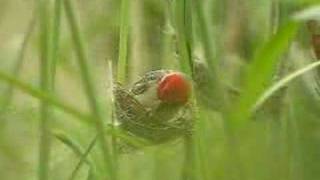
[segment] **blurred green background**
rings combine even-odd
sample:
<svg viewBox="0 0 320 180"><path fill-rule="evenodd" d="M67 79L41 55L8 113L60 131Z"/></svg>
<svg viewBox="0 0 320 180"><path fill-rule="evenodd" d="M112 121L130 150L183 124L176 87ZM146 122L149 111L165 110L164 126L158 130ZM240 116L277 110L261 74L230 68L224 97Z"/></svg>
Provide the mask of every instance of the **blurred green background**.
<svg viewBox="0 0 320 180"><path fill-rule="evenodd" d="M318 66L311 39L315 34L320 32L320 26L308 29L309 20L320 20L320 3L316 0L164 0L141 0L137 1L123 0L39 0L35 1L15 0L0 0L0 179L8 180L49 179L65 179L174 180L179 179L224 180L316 180L320 178L320 100L319 72L314 67ZM125 84L129 84L148 71L162 68L181 70L194 79L195 132L192 140L182 139L124 154L117 154L110 139L116 132L110 133L108 124L112 122L112 77ZM97 144L89 154L84 163L79 169L75 169L91 140L105 128L106 149L101 150ZM279 82L282 87L273 92L268 88ZM272 94L258 103L266 91ZM286 82L280 80L294 76L294 81ZM313 69L302 69L310 63L314 65ZM296 70L303 72L295 77Z"/></svg>

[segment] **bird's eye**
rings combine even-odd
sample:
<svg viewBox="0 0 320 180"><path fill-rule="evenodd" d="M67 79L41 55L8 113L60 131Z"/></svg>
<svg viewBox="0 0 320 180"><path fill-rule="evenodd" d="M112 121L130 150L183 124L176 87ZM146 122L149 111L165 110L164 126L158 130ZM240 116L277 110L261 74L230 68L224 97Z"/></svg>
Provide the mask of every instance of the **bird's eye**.
<svg viewBox="0 0 320 180"><path fill-rule="evenodd" d="M141 84L136 84L132 90L133 93L137 95L137 94L141 94L146 91L147 87L147 85L145 84L139 83Z"/></svg>
<svg viewBox="0 0 320 180"><path fill-rule="evenodd" d="M155 74L151 74L148 78L148 80L152 81L157 79L157 76Z"/></svg>

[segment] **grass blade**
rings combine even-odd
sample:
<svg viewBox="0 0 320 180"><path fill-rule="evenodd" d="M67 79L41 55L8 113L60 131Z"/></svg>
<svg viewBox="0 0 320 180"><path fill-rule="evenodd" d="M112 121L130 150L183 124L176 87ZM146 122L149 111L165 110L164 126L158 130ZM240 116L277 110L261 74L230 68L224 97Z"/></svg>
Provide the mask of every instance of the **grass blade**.
<svg viewBox="0 0 320 180"><path fill-rule="evenodd" d="M20 81L14 77L2 72L0 72L0 80L7 83L16 88L28 94L33 97L46 102L53 106L54 106L67 113L77 118L83 122L90 124L91 124L90 119L91 121L92 117L79 111L72 107L64 103L46 92L43 91L33 87L25 83Z"/></svg>
<svg viewBox="0 0 320 180"><path fill-rule="evenodd" d="M274 72L275 65L276 65L280 56L285 50L288 46L295 34L298 28L298 23L291 22L282 28L280 28L278 33L274 36L271 39L257 54L253 60L250 66L246 77L245 78L245 83L242 92L243 92L239 98L239 101L234 105L232 113L229 113L228 122L230 126L234 127L238 127L246 123L250 117L251 109L258 97L262 92L265 86L270 80Z"/></svg>
<svg viewBox="0 0 320 180"><path fill-rule="evenodd" d="M176 1L175 12L176 12L175 17L175 22L177 30L178 45L178 49L180 57L180 65L182 72L186 73L187 74L191 76L193 67L191 43L192 43L192 24L191 17L192 19L191 9L191 5L189 0L179 0L181 1Z"/></svg>
<svg viewBox="0 0 320 180"><path fill-rule="evenodd" d="M117 80L118 82L123 83L126 81L127 77L127 70L128 60L127 62L128 56L128 42L129 24L130 4L130 0L121 0L121 13L120 30L120 34L119 51L119 55L117 67Z"/></svg>
<svg viewBox="0 0 320 180"><path fill-rule="evenodd" d="M86 149L85 152L81 154L80 159L74 170L73 170L71 175L69 179L70 180L72 180L76 178L77 174L84 163L89 163L87 159L87 157L95 145L97 140L97 136L95 136L90 142L90 143ZM92 169L92 166L91 167Z"/></svg>
<svg viewBox="0 0 320 180"><path fill-rule="evenodd" d="M193 1L194 5L195 14L196 16L200 32L198 33L199 37L204 49L205 59L206 57L206 62L208 65L208 70L207 74L209 80L207 85L209 90L215 92L211 92L209 95L214 97L210 97L210 99L215 99L215 103L219 111L225 112L228 105L228 97L226 92L225 94L225 89L222 84L221 79L223 78L218 70L219 64L219 62L215 59L213 49L215 47L209 34L209 31L202 4L202 1ZM204 72L194 72L200 74Z"/></svg>
<svg viewBox="0 0 320 180"><path fill-rule="evenodd" d="M52 106L53 106L57 108L64 112L69 114L80 120L84 123L89 124L87 125L92 126L92 120L94 118L90 115L85 114L70 106L66 104L49 94L35 88L20 81L15 78L0 71L0 80L12 85L13 87L17 88L33 97L46 102ZM115 128L109 126L106 128L106 132L119 138L123 139L124 141L137 147L142 147L148 145L148 143L141 140L136 139L126 135L119 130Z"/></svg>
<svg viewBox="0 0 320 180"><path fill-rule="evenodd" d="M64 0L64 4L65 10L72 35L74 43L76 55L77 55L83 81L85 88L86 93L88 97L89 103L91 107L92 113L94 117L96 129L97 129L98 137L103 155L105 169L108 173L109 179L114 179L114 168L112 164L112 160L110 156L111 156L109 150L107 146L107 142L105 137L105 133L103 120L99 105L98 106L97 98L95 95L95 91L92 82L91 74L89 73L89 69L87 64L88 60L87 59L87 55L84 50L84 46L80 34L80 32L71 2L68 0Z"/></svg>
<svg viewBox="0 0 320 180"><path fill-rule="evenodd" d="M306 73L320 66L320 62L318 61L317 61L306 66L291 73L277 82L266 90L264 92L258 99L252 109L252 113L256 111L263 106L264 102L268 99L276 92L288 84L292 81Z"/></svg>
<svg viewBox="0 0 320 180"><path fill-rule="evenodd" d="M40 32L40 61L41 59L40 67L40 71L41 76L40 83L41 89L45 92L50 92L49 81L49 71L48 73L49 67L50 57L49 50L50 52L49 43L49 16L50 18L49 9L49 5L48 1L44 0L39 0L38 3L39 8ZM40 133L39 156L39 165L38 169L39 173L38 176L39 180L45 180L49 179L49 169L50 153L51 139L50 134L49 111L49 103L42 100L40 107Z"/></svg>
<svg viewBox="0 0 320 180"><path fill-rule="evenodd" d="M61 12L62 5L61 2L63 0L55 0L54 3L54 13L53 18L52 37L51 45L52 47L52 53L51 51L52 58L50 64L50 77L51 75L50 82L50 86L54 89L55 82L56 68L58 59L59 49L60 30Z"/></svg>
<svg viewBox="0 0 320 180"><path fill-rule="evenodd" d="M75 154L80 157L83 155L83 151L81 146L73 139L64 132L62 131L56 130L52 132L53 136L57 139L62 143L64 144L71 149L74 153ZM89 164L88 160L86 158L85 161L83 161Z"/></svg>
<svg viewBox="0 0 320 180"><path fill-rule="evenodd" d="M26 32L20 49L18 55L12 74L17 77L18 77L22 68L28 43L33 33L36 22L36 17L34 16L30 22L29 24ZM6 109L6 108L10 106L11 101L13 97L13 93L14 87L10 83L5 93L3 102L1 106L2 107L1 110L3 113Z"/></svg>

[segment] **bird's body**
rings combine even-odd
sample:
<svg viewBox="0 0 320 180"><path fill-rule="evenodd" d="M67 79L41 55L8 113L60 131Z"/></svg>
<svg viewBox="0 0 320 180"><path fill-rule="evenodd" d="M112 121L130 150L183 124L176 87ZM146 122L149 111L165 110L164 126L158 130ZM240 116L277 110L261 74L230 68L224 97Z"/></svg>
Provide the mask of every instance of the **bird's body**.
<svg viewBox="0 0 320 180"><path fill-rule="evenodd" d="M157 96L157 86L154 84L157 84L161 79L163 77L167 74L173 71L169 70L155 70L157 71L152 71L148 72L137 81L133 84L129 91L133 94L134 98L136 98L139 102L141 104L146 108L149 109L153 109L157 108L160 104L161 102L159 98Z"/></svg>
<svg viewBox="0 0 320 180"><path fill-rule="evenodd" d="M131 88L127 89L118 84L115 88L116 112L120 127L131 134L145 139L156 144L166 142L191 133L193 125L192 116L192 108L191 103L187 101L190 95L191 85L184 75L181 73L169 70L159 70L146 73L140 80L133 84Z"/></svg>

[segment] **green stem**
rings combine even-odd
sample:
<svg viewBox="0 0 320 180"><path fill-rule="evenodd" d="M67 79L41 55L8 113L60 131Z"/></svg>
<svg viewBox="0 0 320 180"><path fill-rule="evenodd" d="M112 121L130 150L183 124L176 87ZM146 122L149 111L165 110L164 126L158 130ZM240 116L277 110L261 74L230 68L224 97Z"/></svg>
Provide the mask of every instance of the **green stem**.
<svg viewBox="0 0 320 180"><path fill-rule="evenodd" d="M176 19L176 26L178 33L177 32L178 42L178 47L180 58L180 65L183 72L190 75L192 72L193 66L191 45L192 41L192 22L191 5L189 0L181 0L177 2L176 3L176 15L175 13Z"/></svg>
<svg viewBox="0 0 320 180"><path fill-rule="evenodd" d="M41 59L40 66L40 73L41 75L40 84L42 91L46 92L50 92L49 83L49 71L48 73L49 67L50 58L49 49L50 49L49 44L49 29L50 31L49 24L49 10L48 1L44 0L39 0L38 3L39 7L40 33L40 61ZM43 100L42 99L40 109L40 129L39 162L39 172L38 176L39 180L47 180L49 177L49 172L50 150L51 141L50 134L49 111L49 103Z"/></svg>
<svg viewBox="0 0 320 180"><path fill-rule="evenodd" d="M73 170L71 175L69 179L70 180L74 180L76 178L77 174L82 166L85 162L89 162L87 161L87 157L95 145L97 140L97 136L95 136L90 142L90 143L83 154L82 154L80 159L74 170Z"/></svg>
<svg viewBox="0 0 320 180"><path fill-rule="evenodd" d="M17 88L33 97L46 102L53 106L54 106L67 113L79 119L88 124L92 122L88 121L92 119L92 117L81 112L72 107L67 105L61 101L46 92L44 92L33 87L20 81L14 77L2 72L0 72L0 80L7 83L11 85L12 87Z"/></svg>
<svg viewBox="0 0 320 180"><path fill-rule="evenodd" d="M119 52L119 57L117 67L117 78L118 82L123 83L125 82L127 78L126 76L128 61L128 39L129 27L130 1L128 0L122 0L121 3L121 13L120 32Z"/></svg>
<svg viewBox="0 0 320 180"><path fill-rule="evenodd" d="M208 64L208 74L212 80L210 83L215 87L215 91L216 97L215 99L216 103L221 107L220 111L225 112L228 105L228 98L221 81L222 77L221 77L219 72L218 71L218 61L215 61L214 55L213 52L214 43L213 43L211 38L209 35L208 27L206 21L203 11L202 5L201 1L193 1L194 3L195 12L200 31L199 33L201 42L203 45L205 55L207 64Z"/></svg>
<svg viewBox="0 0 320 180"><path fill-rule="evenodd" d="M300 77L304 74L309 72L320 66L320 62L318 61L316 62L314 62L308 65L289 74L273 84L271 87L267 88L257 100L251 109L251 112L254 113L262 107L264 103L278 91L286 86L292 81Z"/></svg>
<svg viewBox="0 0 320 180"><path fill-rule="evenodd" d="M36 17L34 16L30 22L28 26L28 28L26 32L20 49L18 55L15 66L14 66L12 74L17 77L20 75L20 72L22 68L28 43L32 34L34 31L34 27L36 23ZM4 99L3 102L1 106L2 107L0 111L3 112L7 109L6 108L10 106L11 101L13 97L13 92L14 88L13 85L10 84L6 90L4 97L3 95Z"/></svg>
<svg viewBox="0 0 320 180"><path fill-rule="evenodd" d="M13 87L17 88L26 93L42 101L44 101L52 106L53 106L71 115L85 123L91 127L92 125L92 120L95 118L91 115L88 115L79 111L76 109L64 103L60 100L57 99L51 95L35 88L20 81L15 78L0 71L0 81L2 81L12 85ZM128 143L138 147L142 147L146 145L147 143L146 141L140 140L127 135L119 130L115 128L109 126L106 128L106 132L110 134L127 142Z"/></svg>
<svg viewBox="0 0 320 180"><path fill-rule="evenodd" d="M61 13L62 4L61 6L61 0L55 0L54 5L53 27L52 36L52 56L50 68L51 79L50 80L50 84L52 88L53 89L54 89L55 83L56 70L57 62L59 58L58 56L59 50L59 45L60 31Z"/></svg>
<svg viewBox="0 0 320 180"><path fill-rule="evenodd" d="M111 162L110 153L108 148L106 139L105 135L104 126L102 115L97 101L97 97L95 96L95 92L94 87L92 83L93 82L89 70L87 63L88 61L87 56L84 50L84 46L80 34L80 29L77 23L76 16L75 18L73 7L69 0L64 0L64 4L65 10L72 35L74 43L76 55L77 55L83 81L88 98L91 109L95 122L96 129L98 134L98 139L100 143L101 149L103 153L103 157L105 165L105 169L108 173L109 179L114 179L114 168Z"/></svg>
<svg viewBox="0 0 320 180"><path fill-rule="evenodd" d="M108 65L109 75L110 78L108 83L111 85L111 90L110 95L111 93L112 97L110 101L111 113L111 126L112 130L114 130L116 126L115 111L116 106L114 100L114 93L113 95L114 85L113 87L114 80L112 64L112 61L108 61ZM111 137L112 149L113 161L116 171L118 170L118 152L117 137L113 135ZM119 173L117 172L115 172L116 179L117 178L118 178L117 174Z"/></svg>

